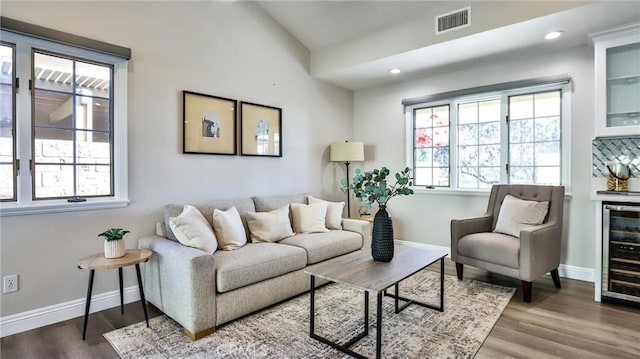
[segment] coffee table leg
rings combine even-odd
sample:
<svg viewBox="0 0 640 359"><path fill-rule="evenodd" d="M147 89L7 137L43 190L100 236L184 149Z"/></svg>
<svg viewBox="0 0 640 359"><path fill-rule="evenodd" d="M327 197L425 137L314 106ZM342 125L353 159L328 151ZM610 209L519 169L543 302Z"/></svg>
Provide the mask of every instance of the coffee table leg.
<svg viewBox="0 0 640 359"><path fill-rule="evenodd" d="M123 290L123 271L122 267L120 267L118 268L119 272L119 282L120 294L121 310L121 314L124 314L124 309Z"/></svg>
<svg viewBox="0 0 640 359"><path fill-rule="evenodd" d="M378 291L377 298L377 311L376 318L377 322L376 325L376 359L378 359L381 357L382 325L382 303L383 293Z"/></svg>
<svg viewBox="0 0 640 359"><path fill-rule="evenodd" d="M146 322L147 328L149 327L149 323L147 311L146 300L144 296L143 286L142 283L139 264L135 264L139 289L142 304Z"/></svg>
<svg viewBox="0 0 640 359"><path fill-rule="evenodd" d="M92 293L92 289L95 271L96 270L90 270L89 282L88 287L86 300L85 311L83 330L83 334L82 339L85 340L88 321L89 312Z"/></svg>
<svg viewBox="0 0 640 359"><path fill-rule="evenodd" d="M399 307L399 283L396 283L395 286L394 291L395 289L395 313L397 314L400 312Z"/></svg>
<svg viewBox="0 0 640 359"><path fill-rule="evenodd" d="M315 324L315 279L314 275L310 275L310 336L312 337L314 336Z"/></svg>
<svg viewBox="0 0 640 359"><path fill-rule="evenodd" d="M369 319L369 292L365 290L364 305L365 306L364 311L364 336L368 335Z"/></svg>

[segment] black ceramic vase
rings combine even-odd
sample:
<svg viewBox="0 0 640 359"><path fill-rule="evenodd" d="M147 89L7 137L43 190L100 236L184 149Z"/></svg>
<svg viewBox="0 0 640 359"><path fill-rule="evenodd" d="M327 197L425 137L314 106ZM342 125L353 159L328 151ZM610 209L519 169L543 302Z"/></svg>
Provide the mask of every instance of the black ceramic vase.
<svg viewBox="0 0 640 359"><path fill-rule="evenodd" d="M391 216L386 210L386 206L381 205L374 218L372 238L372 256L374 260L384 262L389 262L393 259L394 253L393 228Z"/></svg>

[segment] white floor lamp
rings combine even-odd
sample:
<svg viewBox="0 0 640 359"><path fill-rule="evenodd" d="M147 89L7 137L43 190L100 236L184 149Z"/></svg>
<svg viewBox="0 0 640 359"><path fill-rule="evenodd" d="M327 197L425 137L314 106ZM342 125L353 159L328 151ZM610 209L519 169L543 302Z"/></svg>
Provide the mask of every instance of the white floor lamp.
<svg viewBox="0 0 640 359"><path fill-rule="evenodd" d="M346 166L346 174L347 184L350 185L349 174L349 166L351 162L360 162L364 161L364 144L361 142L350 142L346 141L331 144L330 149L330 161L335 162L344 162ZM350 192L347 186L347 207L348 217L350 217Z"/></svg>

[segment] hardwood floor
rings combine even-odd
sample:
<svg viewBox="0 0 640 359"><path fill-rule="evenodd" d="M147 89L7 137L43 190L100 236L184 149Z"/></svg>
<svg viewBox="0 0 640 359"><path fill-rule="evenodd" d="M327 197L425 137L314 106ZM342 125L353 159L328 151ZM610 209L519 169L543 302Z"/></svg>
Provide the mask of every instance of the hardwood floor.
<svg viewBox="0 0 640 359"><path fill-rule="evenodd" d="M145 320L140 302L127 303L124 308L125 314L121 315L119 306L114 308L91 314L88 321L87 336L85 341L82 340L83 316L40 328L2 338L0 342L0 359L21 359L25 358L42 359L75 359L120 358L101 334ZM162 314L158 309L149 304L148 309L149 319Z"/></svg>
<svg viewBox="0 0 640 359"><path fill-rule="evenodd" d="M640 357L640 308L632 306L593 302L594 289L591 283L561 278L562 289L556 289L551 276L546 276L533 282L531 303L524 303L519 280L485 272L465 265L464 279L475 279L518 288L512 299L476 356L477 359L486 358L577 358L585 359L594 358L636 359ZM454 265L446 267L447 274L455 275Z"/></svg>
<svg viewBox="0 0 640 359"><path fill-rule="evenodd" d="M593 302L593 284L561 278L562 289L556 289L550 275L533 282L532 303L523 303L519 280L485 272L465 265L464 278L482 280L519 289L514 296L476 356L477 359L492 358L617 358L637 359L640 355L640 308L615 304ZM86 341L81 340L83 318L79 317L63 322L0 339L0 358L119 358L102 335L108 331L142 321L144 317L138 301L125 306L125 315L121 315L118 307L90 315ZM445 269L447 274L455 276L455 266L447 259ZM162 314L150 304L149 318Z"/></svg>

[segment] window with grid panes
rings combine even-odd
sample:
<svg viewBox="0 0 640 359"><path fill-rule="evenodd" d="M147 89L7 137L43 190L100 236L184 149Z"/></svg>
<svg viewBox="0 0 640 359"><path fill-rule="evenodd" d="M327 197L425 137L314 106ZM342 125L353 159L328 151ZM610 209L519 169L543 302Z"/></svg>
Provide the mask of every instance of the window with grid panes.
<svg viewBox="0 0 640 359"><path fill-rule="evenodd" d="M4 202L0 210L0 216L30 213L46 213L90 209L122 207L128 205L126 117L127 58L24 35L2 30L2 71L0 75L2 114L0 125L0 197Z"/></svg>
<svg viewBox="0 0 640 359"><path fill-rule="evenodd" d="M112 123L112 96L111 89L113 66L94 62L81 58L33 50L33 72L34 76L32 98L34 106L33 119L33 171L34 175L33 198L38 199L101 196L113 196Z"/></svg>
<svg viewBox="0 0 640 359"><path fill-rule="evenodd" d="M562 131L563 126L568 127L569 119L566 113L570 107L570 88L567 83L469 95L435 102L407 106L407 113L411 115L411 131L413 147L408 159L413 166L414 186L432 188L442 187L465 190L477 190L488 189L494 184L503 183L553 185L569 185L569 155L567 151L570 136Z"/></svg>
<svg viewBox="0 0 640 359"><path fill-rule="evenodd" d="M509 96L509 183L523 184L559 185L561 181L561 98L560 91L546 92L513 96Z"/></svg>
<svg viewBox="0 0 640 359"><path fill-rule="evenodd" d="M415 109L414 114L414 133L413 137L414 149L414 184L420 186L449 186L449 105L439 106Z"/></svg>

